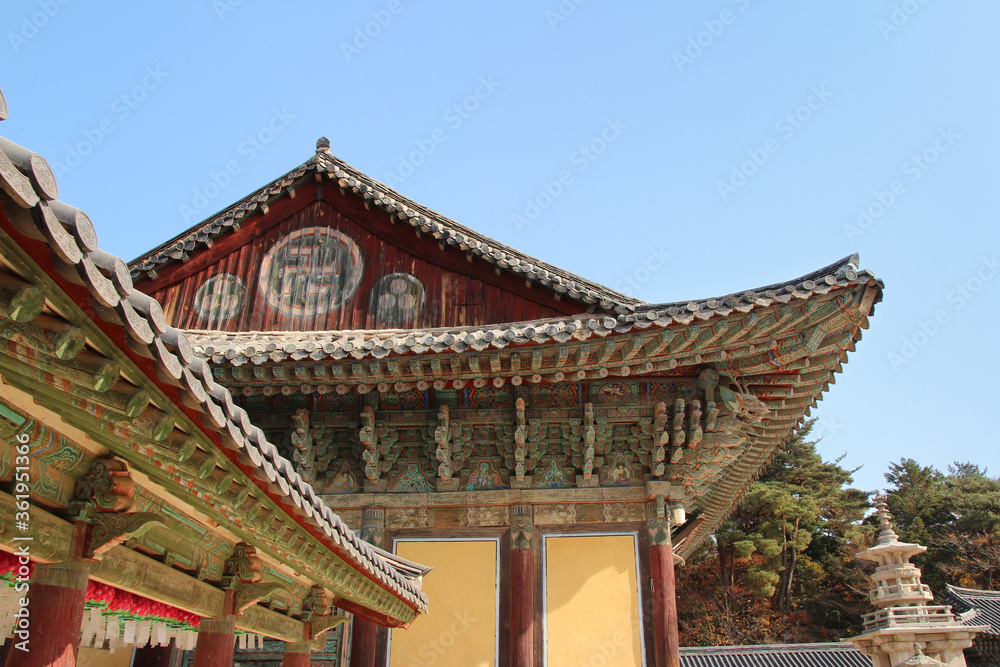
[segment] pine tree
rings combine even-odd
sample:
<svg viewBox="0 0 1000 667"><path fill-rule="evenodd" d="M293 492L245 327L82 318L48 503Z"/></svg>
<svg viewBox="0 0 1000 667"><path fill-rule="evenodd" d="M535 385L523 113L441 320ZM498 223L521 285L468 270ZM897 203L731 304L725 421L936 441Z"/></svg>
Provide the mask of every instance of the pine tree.
<svg viewBox="0 0 1000 667"><path fill-rule="evenodd" d="M839 466L840 459L827 463L816 451L816 442L807 440L814 422L808 422L797 430L752 486L731 517L715 534L720 576L725 585L735 586L736 560L757 556L745 569L743 583L759 595L770 597L773 610L785 614L804 607L795 600L795 592L809 596L821 596L826 589L837 588L844 602L837 611L834 625L854 625L856 613L852 611L860 600L861 584L856 580L845 588L821 575L829 568L858 579L861 570L848 561L851 541L862 531L859 525L868 507L868 493L850 488L852 471ZM806 592L794 585L802 559L808 560L812 589ZM827 606L806 603L818 614Z"/></svg>

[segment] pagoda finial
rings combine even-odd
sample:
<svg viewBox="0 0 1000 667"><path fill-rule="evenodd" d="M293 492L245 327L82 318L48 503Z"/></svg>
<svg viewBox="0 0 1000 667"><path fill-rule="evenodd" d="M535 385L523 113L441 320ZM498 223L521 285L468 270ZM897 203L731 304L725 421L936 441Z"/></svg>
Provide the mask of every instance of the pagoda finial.
<svg viewBox="0 0 1000 667"><path fill-rule="evenodd" d="M884 544L898 541L898 536L894 531L891 523L892 515L888 512L886 500L885 496L877 496L875 506L880 528L878 538L879 544Z"/></svg>
<svg viewBox="0 0 1000 667"><path fill-rule="evenodd" d="M316 152L318 153L323 152L330 153L330 141L325 137L320 137L316 143Z"/></svg>

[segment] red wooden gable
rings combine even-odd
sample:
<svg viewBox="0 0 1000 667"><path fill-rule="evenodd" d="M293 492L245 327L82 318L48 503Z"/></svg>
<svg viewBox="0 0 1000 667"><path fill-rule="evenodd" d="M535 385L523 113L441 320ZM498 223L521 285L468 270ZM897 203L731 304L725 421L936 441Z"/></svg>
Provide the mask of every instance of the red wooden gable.
<svg viewBox="0 0 1000 667"><path fill-rule="evenodd" d="M385 210L366 208L360 198L345 194L333 184L309 182L298 188L294 197L278 199L270 209L242 222L239 231L218 238L213 247L202 247L184 261L166 265L155 278L137 281L137 287L159 300L171 325L181 328L235 331L292 331L402 329L497 324L581 313L583 305L570 299L560 300L551 291L528 285L522 276L499 271L483 261L472 261L460 250L442 247L431 235L418 236L410 226L395 224Z"/></svg>

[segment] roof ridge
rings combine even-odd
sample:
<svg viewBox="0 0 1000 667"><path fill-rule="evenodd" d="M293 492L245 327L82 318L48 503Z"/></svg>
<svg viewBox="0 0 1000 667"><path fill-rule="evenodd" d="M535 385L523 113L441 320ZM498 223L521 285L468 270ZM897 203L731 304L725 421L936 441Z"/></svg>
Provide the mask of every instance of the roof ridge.
<svg viewBox="0 0 1000 667"><path fill-rule="evenodd" d="M680 651L693 653L700 652L729 652L734 653L745 652L766 653L807 652L837 650L848 652L859 651L852 644L836 642L818 642L816 643L770 644L744 645L705 646L691 647L681 647Z"/></svg>
<svg viewBox="0 0 1000 667"><path fill-rule="evenodd" d="M949 592L960 591L967 594L973 594L978 597L995 598L1000 599L1000 591L969 588L956 586L951 584L946 584L946 588Z"/></svg>
<svg viewBox="0 0 1000 667"><path fill-rule="evenodd" d="M286 182L291 178L298 179L318 163L318 157L314 155L302 163L250 193L229 206L218 211L189 227L168 240L127 262L134 278L142 273L137 268L140 264L146 262L162 251L175 245L180 240L194 235L212 223L224 219L229 212L239 209L241 205L248 212L257 207L243 206L255 200L259 201L259 193L268 190L273 190L277 185L286 186Z"/></svg>
<svg viewBox="0 0 1000 667"><path fill-rule="evenodd" d="M187 252L201 246L229 230L239 229L238 221L253 213L268 201L281 195L308 172L326 173L345 189L380 207L396 220L403 220L419 231L429 233L446 245L455 246L466 253L539 283L557 293L589 305L596 305L605 310L628 314L646 302L608 287L536 258L470 228L401 194L392 188L333 155L321 139L317 144L317 152L303 163L245 196L230 206L215 213L127 263L132 277L136 278L166 263L183 258Z"/></svg>
<svg viewBox="0 0 1000 667"><path fill-rule="evenodd" d="M403 216L415 227L428 227L432 234L442 233L445 242L454 245L459 245L468 242L455 236L463 236L478 237L478 241L501 253L501 257L496 257L484 250L475 246L470 246L468 250L490 261L486 256L492 256L497 260L504 261L503 254L508 254L527 261L543 271L560 274L576 282L587 285L593 289L615 297L623 304L641 305L646 302L575 274L566 270L533 257L524 252L496 240L401 194L390 186L370 176L343 160L331 154L320 153L320 159L329 161L335 168L339 168L370 187L374 186L382 190L394 200L387 203L381 198L376 199L377 204L392 211L395 204L403 206ZM408 215L407 208L422 212L444 226L451 227L453 233L450 235L418 221L419 215ZM338 178L345 178L335 173Z"/></svg>

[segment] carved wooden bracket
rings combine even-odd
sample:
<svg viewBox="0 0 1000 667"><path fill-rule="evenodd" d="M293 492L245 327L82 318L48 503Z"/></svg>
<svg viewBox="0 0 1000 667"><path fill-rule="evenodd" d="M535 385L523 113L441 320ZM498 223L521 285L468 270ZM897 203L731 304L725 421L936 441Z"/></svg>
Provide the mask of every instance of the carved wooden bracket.
<svg viewBox="0 0 1000 667"><path fill-rule="evenodd" d="M232 581L249 583L258 582L263 578L263 562L257 555L254 547L246 543L241 542L236 545L233 554L225 561L224 570L224 577L230 577Z"/></svg>
<svg viewBox="0 0 1000 667"><path fill-rule="evenodd" d="M328 614L332 602L331 598L323 587L319 586L313 586L302 602L302 611L306 618L309 619Z"/></svg>
<svg viewBox="0 0 1000 667"><path fill-rule="evenodd" d="M88 530L88 536L83 555L84 558L98 560L112 548L130 538L140 536L154 525L163 525L164 521L158 514L149 512L127 513L97 513L91 518Z"/></svg>
<svg viewBox="0 0 1000 667"><path fill-rule="evenodd" d="M326 632L337 627L342 624L349 622L349 617L341 615L326 615L324 616L314 616L311 621L311 634L312 638L311 649L315 651L324 650L326 643Z"/></svg>
<svg viewBox="0 0 1000 667"><path fill-rule="evenodd" d="M74 494L75 498L79 501L92 503L98 512L124 512L130 509L134 501L134 487L126 464L122 460L111 458L100 458L94 460L89 471L77 479Z"/></svg>
<svg viewBox="0 0 1000 667"><path fill-rule="evenodd" d="M449 407L441 404L437 415L438 425L434 428L433 435L435 446L435 457L438 462L438 479L445 481L451 480L453 471L451 441Z"/></svg>
<svg viewBox="0 0 1000 667"><path fill-rule="evenodd" d="M531 505L513 505L511 512L511 520L510 524L511 540L511 549L528 550L532 549L534 529L533 518L533 510Z"/></svg>
<svg viewBox="0 0 1000 667"><path fill-rule="evenodd" d="M272 582L266 583L256 583L234 582L231 588L234 592L234 609L236 614L239 615L246 609L266 597L279 590L287 592L287 589L280 584Z"/></svg>
<svg viewBox="0 0 1000 667"><path fill-rule="evenodd" d="M650 546L671 545L670 521L666 514L666 504L664 495L657 495L654 500L647 504L647 527Z"/></svg>
<svg viewBox="0 0 1000 667"><path fill-rule="evenodd" d="M312 632L314 637L321 633L334 628L350 620L347 616L341 615L326 615L314 617L311 621L312 625Z"/></svg>
<svg viewBox="0 0 1000 667"><path fill-rule="evenodd" d="M360 535L362 539L369 543L381 548L383 544L385 529L385 509L369 507L364 510Z"/></svg>
<svg viewBox="0 0 1000 667"><path fill-rule="evenodd" d="M290 436L293 447L293 460L296 472L306 481L310 483L315 482L316 472L316 460L312 432L310 428L310 414L308 410L300 407L292 417L293 429Z"/></svg>

